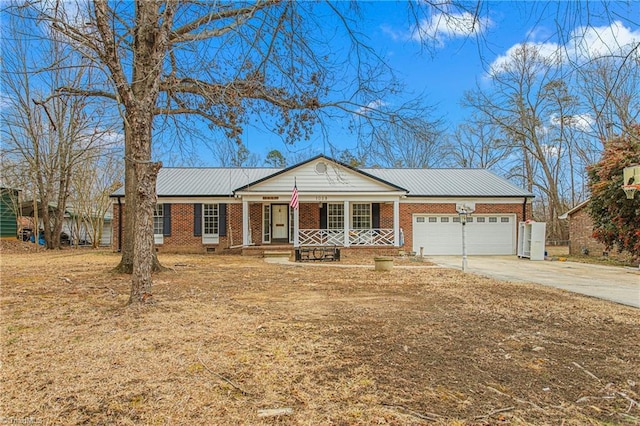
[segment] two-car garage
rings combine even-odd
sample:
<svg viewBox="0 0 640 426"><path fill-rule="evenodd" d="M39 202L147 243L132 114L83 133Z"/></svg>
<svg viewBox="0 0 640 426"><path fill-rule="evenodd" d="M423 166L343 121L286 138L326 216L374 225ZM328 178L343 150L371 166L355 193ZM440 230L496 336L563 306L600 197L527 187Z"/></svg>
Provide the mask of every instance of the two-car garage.
<svg viewBox="0 0 640 426"><path fill-rule="evenodd" d="M511 255L516 254L516 216L512 214L492 214L488 215L468 215L466 226L466 238L467 254L472 255ZM421 248L424 255L462 255L462 227L460 215L415 214L413 218L413 251L420 254Z"/></svg>

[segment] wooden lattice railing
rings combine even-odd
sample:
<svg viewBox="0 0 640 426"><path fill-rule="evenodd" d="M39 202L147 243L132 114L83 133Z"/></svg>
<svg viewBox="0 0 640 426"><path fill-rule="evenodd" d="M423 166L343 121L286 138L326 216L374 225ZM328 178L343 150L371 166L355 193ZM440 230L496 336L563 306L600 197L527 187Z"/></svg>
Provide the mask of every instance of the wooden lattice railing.
<svg viewBox="0 0 640 426"><path fill-rule="evenodd" d="M312 229L299 229L299 246L344 246L344 230ZM349 231L349 244L357 246L375 246L394 245L394 229L353 229Z"/></svg>

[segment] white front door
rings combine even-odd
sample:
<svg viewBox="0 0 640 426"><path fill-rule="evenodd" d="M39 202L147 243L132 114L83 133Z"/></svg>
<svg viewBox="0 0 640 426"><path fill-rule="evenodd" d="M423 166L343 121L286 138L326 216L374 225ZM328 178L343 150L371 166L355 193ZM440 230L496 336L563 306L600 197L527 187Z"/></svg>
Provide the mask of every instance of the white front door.
<svg viewBox="0 0 640 426"><path fill-rule="evenodd" d="M289 213L287 204L272 204L271 210L272 224L272 241L288 242L289 222L288 224Z"/></svg>

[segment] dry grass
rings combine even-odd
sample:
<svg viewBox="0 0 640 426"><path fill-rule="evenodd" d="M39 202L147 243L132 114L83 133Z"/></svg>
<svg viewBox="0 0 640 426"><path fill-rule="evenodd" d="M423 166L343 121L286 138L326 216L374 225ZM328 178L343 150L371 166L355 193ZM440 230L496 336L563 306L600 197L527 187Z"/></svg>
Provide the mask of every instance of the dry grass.
<svg viewBox="0 0 640 426"><path fill-rule="evenodd" d="M261 259L226 256L161 255L161 261L175 270L155 275L155 305L142 308L125 307L130 277L108 272L119 260L115 253L63 251L36 253L2 253L1 335L2 339L0 421L27 419L48 424L425 424L639 424L640 367L640 314L639 310L546 288L501 282L449 270L429 268L398 268L386 273L373 272L372 261L364 268L315 267L268 264ZM292 408L292 415L258 418L258 409Z"/></svg>

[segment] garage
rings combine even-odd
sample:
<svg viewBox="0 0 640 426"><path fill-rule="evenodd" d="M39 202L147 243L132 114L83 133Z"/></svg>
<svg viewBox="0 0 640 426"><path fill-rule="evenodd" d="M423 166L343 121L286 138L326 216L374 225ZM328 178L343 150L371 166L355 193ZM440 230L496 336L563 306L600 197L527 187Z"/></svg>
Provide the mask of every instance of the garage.
<svg viewBox="0 0 640 426"><path fill-rule="evenodd" d="M468 217L466 228L467 254L472 255L511 255L516 254L516 216L507 214L497 215L472 215ZM420 214L413 217L413 251L419 253L422 246L424 255L462 255L462 227L459 215L440 215Z"/></svg>

